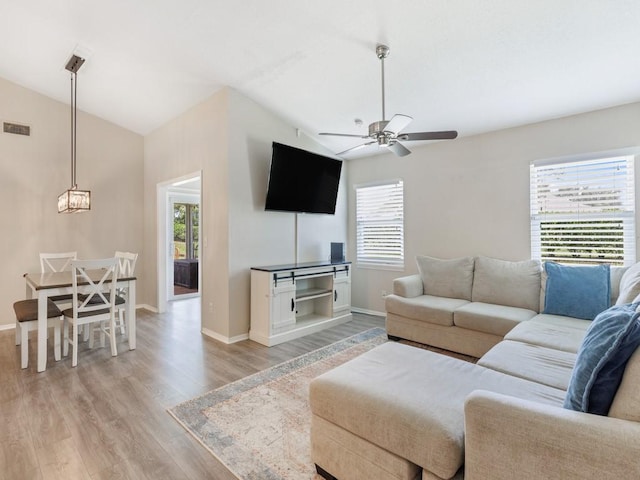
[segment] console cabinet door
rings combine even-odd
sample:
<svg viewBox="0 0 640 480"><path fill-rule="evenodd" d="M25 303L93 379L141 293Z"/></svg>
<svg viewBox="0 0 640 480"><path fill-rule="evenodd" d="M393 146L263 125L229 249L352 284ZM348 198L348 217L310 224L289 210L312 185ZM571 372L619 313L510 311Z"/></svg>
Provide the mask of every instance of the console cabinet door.
<svg viewBox="0 0 640 480"><path fill-rule="evenodd" d="M350 284L350 280L349 276L342 276L334 279L333 289L334 289L333 295L334 299L333 308L334 315L348 313L350 310L350 299L351 295Z"/></svg>
<svg viewBox="0 0 640 480"><path fill-rule="evenodd" d="M271 314L272 329L276 330L277 329L295 324L296 320L296 313L295 296L296 288L294 284L286 284L273 288L272 307L272 316Z"/></svg>

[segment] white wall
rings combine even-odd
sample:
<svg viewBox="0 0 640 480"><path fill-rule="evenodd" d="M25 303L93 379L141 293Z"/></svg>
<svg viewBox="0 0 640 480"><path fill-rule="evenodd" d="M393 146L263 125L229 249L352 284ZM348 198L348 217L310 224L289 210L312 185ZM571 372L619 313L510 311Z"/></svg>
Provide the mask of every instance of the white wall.
<svg viewBox="0 0 640 480"><path fill-rule="evenodd" d="M250 267L295 262L295 213L264 212L272 140L321 153L328 153L305 135L297 136L295 128L232 89L224 89L145 138L145 243L148 247L144 259L149 276L146 294L157 305L156 237L156 184L202 169L201 227L202 231L201 265L202 327L225 341L246 337L250 320ZM330 241L346 241L347 223L345 181L339 194L339 205L336 216L318 215L300 215L298 221L298 261L309 261L328 258Z"/></svg>
<svg viewBox="0 0 640 480"><path fill-rule="evenodd" d="M415 256L421 254L445 258L473 255L484 255L513 260L530 258L529 195L529 165L531 161L640 146L640 103L628 105L450 141L443 141L420 147L413 147L407 142L413 153L403 158L387 155L350 160L346 162L349 174L349 239L355 239L355 197L352 185L373 181L397 178L404 179L405 205L405 267L403 271L389 271L355 268L352 283L352 302L354 307L382 313L385 307L380 291L391 292L393 279L406 274L416 273ZM355 260L355 248L352 240L349 246L349 259ZM636 168L636 179L640 178L640 164ZM637 183L636 198L640 190L640 183Z"/></svg>
<svg viewBox="0 0 640 480"><path fill-rule="evenodd" d="M57 196L70 187L70 107L0 78L0 120L31 125L31 137L0 133L0 248L3 260L3 274L0 278L0 327L14 324L13 302L25 298L25 285L22 274L40 270L38 254L42 252L78 251L79 258L95 258L112 256L115 250L141 252L143 248L142 221L143 137L78 110L77 139L77 179L79 188L92 190L92 208L90 212L79 214L57 214ZM145 278L141 267L137 272L140 277Z"/></svg>

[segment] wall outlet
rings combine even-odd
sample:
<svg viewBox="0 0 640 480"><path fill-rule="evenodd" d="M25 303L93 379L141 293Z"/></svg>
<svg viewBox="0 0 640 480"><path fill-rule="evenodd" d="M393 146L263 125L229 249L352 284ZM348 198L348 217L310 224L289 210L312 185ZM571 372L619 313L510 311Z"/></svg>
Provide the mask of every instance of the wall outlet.
<svg viewBox="0 0 640 480"><path fill-rule="evenodd" d="M382 290L381 293L381 297L384 298L387 296L387 292L386 290Z"/></svg>

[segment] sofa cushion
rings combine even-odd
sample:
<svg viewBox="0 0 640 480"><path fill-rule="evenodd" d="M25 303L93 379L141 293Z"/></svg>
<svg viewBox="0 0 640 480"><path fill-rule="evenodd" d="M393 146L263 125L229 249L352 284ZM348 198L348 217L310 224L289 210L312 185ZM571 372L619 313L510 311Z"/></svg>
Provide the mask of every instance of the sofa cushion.
<svg viewBox="0 0 640 480"><path fill-rule="evenodd" d="M607 415L623 375L627 362L640 344L640 314L635 311L640 304L626 304L612 307L598 315L591 324L580 348L564 404L565 408L593 414Z"/></svg>
<svg viewBox="0 0 640 480"><path fill-rule="evenodd" d="M608 308L610 304L610 272L609 265L581 266L575 266L561 265L554 262L545 262L545 269L547 276L545 292L545 305L543 313L561 315L590 320L594 319L596 315Z"/></svg>
<svg viewBox="0 0 640 480"><path fill-rule="evenodd" d="M585 332L591 324L591 321L564 316L540 313L530 320L531 322L555 325L577 329Z"/></svg>
<svg viewBox="0 0 640 480"><path fill-rule="evenodd" d="M416 261L423 283L424 293L429 295L470 300L474 273L474 257L466 257L447 260L424 256L417 256Z"/></svg>
<svg viewBox="0 0 640 480"><path fill-rule="evenodd" d="M535 345L514 341L504 340L487 352L477 363L482 366L510 375L566 391L576 359L576 354Z"/></svg>
<svg viewBox="0 0 640 480"><path fill-rule="evenodd" d="M441 478L452 478L464 461L464 400L473 390L483 389L558 406L562 404L563 391L510 376L464 361L410 346L389 342L375 348L318 377L311 382L309 400L312 413L386 450L419 465Z"/></svg>
<svg viewBox="0 0 640 480"><path fill-rule="evenodd" d="M466 300L426 295L410 298L401 297L397 295L387 295L385 298L385 307L386 311L408 318L445 326L453 326L453 312L458 308L470 302Z"/></svg>
<svg viewBox="0 0 640 480"><path fill-rule="evenodd" d="M490 304L479 302L471 302L457 308L453 314L453 323L457 326L477 331L488 333L502 337L521 322L526 321L532 318L536 315L535 311L526 309L508 306Z"/></svg>
<svg viewBox="0 0 640 480"><path fill-rule="evenodd" d="M615 304L618 305L634 302L640 300L640 274L640 262L626 270L620 281L619 294Z"/></svg>
<svg viewBox="0 0 640 480"><path fill-rule="evenodd" d="M471 300L475 302L479 302L516 307L538 312L539 306L541 279L541 269L540 262L536 260L531 260L516 262L501 260L482 256L476 258Z"/></svg>
<svg viewBox="0 0 640 480"><path fill-rule="evenodd" d="M558 322L542 322L536 321L537 316L529 321L520 323L504 336L505 340L515 341L545 347L561 351L573 353L577 353L584 338L587 328L578 328L575 326L568 326ZM569 317L564 317L556 316L560 318L571 318ZM588 321L580 321L586 324Z"/></svg>

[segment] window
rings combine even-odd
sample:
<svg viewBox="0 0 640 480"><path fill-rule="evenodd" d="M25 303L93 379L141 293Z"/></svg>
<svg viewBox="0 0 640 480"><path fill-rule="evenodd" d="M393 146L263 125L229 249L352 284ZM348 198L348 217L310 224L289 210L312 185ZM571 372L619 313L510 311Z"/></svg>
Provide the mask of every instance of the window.
<svg viewBox="0 0 640 480"><path fill-rule="evenodd" d="M395 180L388 182L356 186L356 233L357 265L362 266L386 267L404 269L404 235L403 212L403 180Z"/></svg>
<svg viewBox="0 0 640 480"><path fill-rule="evenodd" d="M634 156L618 156L614 157L549 164L532 164L530 168L531 196L531 228L532 258L574 264L594 264L629 265L635 262L635 219Z"/></svg>

